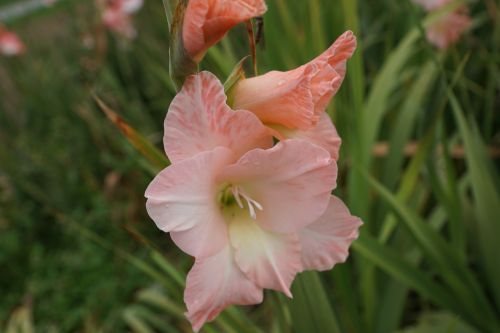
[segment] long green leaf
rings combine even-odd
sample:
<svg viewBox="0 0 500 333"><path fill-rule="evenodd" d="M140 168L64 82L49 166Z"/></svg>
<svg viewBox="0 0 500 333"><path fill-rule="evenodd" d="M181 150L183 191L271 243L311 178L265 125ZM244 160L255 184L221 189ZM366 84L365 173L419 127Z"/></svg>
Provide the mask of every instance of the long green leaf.
<svg viewBox="0 0 500 333"><path fill-rule="evenodd" d="M124 135L129 142L157 169L162 169L166 167L170 164L165 155L161 152L144 137L121 118L98 97L94 95L96 102L109 119Z"/></svg>
<svg viewBox="0 0 500 333"><path fill-rule="evenodd" d="M372 186L393 209L397 213L419 245L425 252L430 260L434 261L435 266L441 273L443 278L460 299L463 313L466 313L473 322L480 327L498 327L498 323L495 319L494 313L487 301L476 279L471 273L463 264L438 233L437 233L417 215L407 207L395 196L391 193L382 185L374 179L365 173L362 173L367 179ZM486 315L489 320L486 324L483 319Z"/></svg>
<svg viewBox="0 0 500 333"><path fill-rule="evenodd" d="M442 306L460 312L460 309L449 293L444 289L433 281L430 277L407 262L392 250L380 244L372 237L365 233L361 235L357 241L353 245L354 250L375 265L379 267L393 277L412 288L416 290L425 297Z"/></svg>
<svg viewBox="0 0 500 333"><path fill-rule="evenodd" d="M318 273L314 272L304 272L299 275L294 282L292 290L294 297L289 303L292 316L293 328L295 333L310 332L318 332L341 333L336 316L328 300L326 292L319 277Z"/></svg>
<svg viewBox="0 0 500 333"><path fill-rule="evenodd" d="M477 216L477 226L480 250L482 254L481 261L484 266L498 309L500 306L500 266L498 260L498 238L500 234L500 195L498 190L495 186L494 175L492 174L494 170L491 166L491 161L487 158L482 140L477 130L473 121L471 121L472 126L468 125L459 103L454 95L450 92L450 100L454 115L464 142L466 151L466 159L471 177L472 188L475 199L475 209Z"/></svg>

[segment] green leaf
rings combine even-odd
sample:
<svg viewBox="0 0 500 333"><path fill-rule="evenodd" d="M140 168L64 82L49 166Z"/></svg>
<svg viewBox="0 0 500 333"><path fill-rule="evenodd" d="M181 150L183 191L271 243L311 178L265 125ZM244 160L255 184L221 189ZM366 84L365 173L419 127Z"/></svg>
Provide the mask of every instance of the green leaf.
<svg viewBox="0 0 500 333"><path fill-rule="evenodd" d="M186 77L197 72L198 70L198 65L187 53L184 47L182 34L183 28L184 17L187 6L188 0L178 0L172 19L172 22L170 26L170 35L169 58L170 76L178 92L183 84Z"/></svg>
<svg viewBox="0 0 500 333"><path fill-rule="evenodd" d="M389 102L394 90L400 85L401 72L416 49L414 46L419 36L418 32L416 29L409 32L406 36L392 52L385 62L380 71L375 78L372 88L364 105L360 114L356 116L356 137L350 138L354 144L352 152L353 158L358 166L366 170L370 168L372 159L372 149L378 137L383 118L389 109ZM368 186L366 182L360 175L358 171L355 170L349 174L349 190L350 196L349 200L350 206L354 213L362 218L366 218L368 214L370 201L369 196ZM353 87L353 89L359 89L359 87Z"/></svg>
<svg viewBox="0 0 500 333"><path fill-rule="evenodd" d="M15 309L8 319L5 329L5 333L34 333L35 331L33 320L32 308L30 303L27 303Z"/></svg>
<svg viewBox="0 0 500 333"><path fill-rule="evenodd" d="M246 56L238 62L228 77L225 83L224 84L224 89L228 99L227 102L229 106L232 106L233 102L233 90L239 81L240 81L245 78L245 72L244 67L245 61L247 61L250 57L251 56Z"/></svg>
<svg viewBox="0 0 500 333"><path fill-rule="evenodd" d="M294 297L289 303L292 316L293 328L295 333L310 332L318 332L341 333L336 316L327 298L327 294L317 272L302 272L296 279L293 285L292 290Z"/></svg>
<svg viewBox="0 0 500 333"><path fill-rule="evenodd" d="M167 167L170 163L164 154L160 151L138 132L128 124L110 108L98 97L94 95L94 98L101 109L112 123L123 133L128 140L136 149L139 152L156 168L160 170Z"/></svg>
<svg viewBox="0 0 500 333"><path fill-rule="evenodd" d="M500 308L500 267L498 259L498 238L500 234L500 195L498 190L495 186L495 177L497 177L489 159L486 154L483 142L474 121L470 121L470 125L468 125L461 108L455 96L450 91L450 101L456 121L465 145L467 166L468 165L471 178L471 185L475 200L475 210L477 218L478 242L482 255L481 260L488 277L489 284L492 290L494 298L498 307Z"/></svg>
<svg viewBox="0 0 500 333"><path fill-rule="evenodd" d="M457 255L437 232L436 232L415 213L411 210L381 184L364 172L362 172L372 186L393 209L397 213L419 245L433 262L436 269L441 272L441 276L448 286L456 295L461 307L461 314L465 315L479 327L498 327L498 322L495 318L494 312L485 297L478 282L470 270L467 269ZM485 315L488 319L488 321L484 321Z"/></svg>
<svg viewBox="0 0 500 333"><path fill-rule="evenodd" d="M380 244L371 236L364 232L353 245L353 249L374 265L379 267L391 276L417 291L422 295L437 304L454 310L461 312L453 298L447 291L437 284L428 276L400 257L398 253Z"/></svg>
<svg viewBox="0 0 500 333"><path fill-rule="evenodd" d="M390 147L390 152L384 164L383 182L388 188L392 189L396 185L405 156L401 153L404 149L405 145L415 131L417 117L423 110L430 92L437 77L438 72L435 66L432 62L427 62L418 72L418 76L410 90L408 92L403 105L398 113L397 119L391 134Z"/></svg>
<svg viewBox="0 0 500 333"><path fill-rule="evenodd" d="M154 333L154 328L150 327L140 315L141 306L131 306L123 311L123 318L127 325L131 327L133 332L140 333Z"/></svg>
<svg viewBox="0 0 500 333"><path fill-rule="evenodd" d="M445 312L435 312L431 313L425 313L419 317L417 324L413 326L397 332L399 333L479 333L479 332L462 321L456 316L452 314Z"/></svg>

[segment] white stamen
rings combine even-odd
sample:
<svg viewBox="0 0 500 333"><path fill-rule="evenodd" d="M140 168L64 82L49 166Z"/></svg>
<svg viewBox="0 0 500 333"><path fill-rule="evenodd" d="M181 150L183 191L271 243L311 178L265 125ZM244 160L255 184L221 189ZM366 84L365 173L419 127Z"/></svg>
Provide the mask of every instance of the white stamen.
<svg viewBox="0 0 500 333"><path fill-rule="evenodd" d="M240 208L244 208L244 207L239 194L239 187L237 186L233 186L231 190L232 190L233 195L237 203Z"/></svg>
<svg viewBox="0 0 500 333"><path fill-rule="evenodd" d="M250 215L255 221L256 218L256 213L253 205L249 202L248 203L248 204Z"/></svg>
<svg viewBox="0 0 500 333"><path fill-rule="evenodd" d="M257 216L256 213L256 208L261 211L263 211L263 206L258 202L253 199L247 194L246 194L244 190L238 186L233 186L231 190L232 190L233 195L237 203L240 208L244 208L241 198L245 199L246 202L249 210L250 216L255 220Z"/></svg>

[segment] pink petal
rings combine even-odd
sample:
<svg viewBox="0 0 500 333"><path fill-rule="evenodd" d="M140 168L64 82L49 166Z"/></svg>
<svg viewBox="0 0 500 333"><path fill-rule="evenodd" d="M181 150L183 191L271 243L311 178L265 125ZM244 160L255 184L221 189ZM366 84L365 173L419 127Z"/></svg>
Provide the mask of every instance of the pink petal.
<svg viewBox="0 0 500 333"><path fill-rule="evenodd" d="M258 287L277 290L284 292L288 297L292 297L290 287L297 273L302 270L299 240L297 234L282 234L265 231L247 214L240 210L236 210L232 215L232 219L229 223L229 232L230 242L235 251L235 259L239 267L251 281L255 282Z"/></svg>
<svg viewBox="0 0 500 333"><path fill-rule="evenodd" d="M307 64L296 69L286 72L273 71L264 75L240 81L234 90L234 106L251 111L259 117L266 124L272 126L283 126L290 129L308 130L315 126L319 119L320 114L324 112L329 103L340 87L346 75L346 63L356 49L356 39L351 31L347 31L335 41L333 45L322 54Z"/></svg>
<svg viewBox="0 0 500 333"><path fill-rule="evenodd" d="M345 262L348 256L348 250L351 244L358 236L358 230L362 223L360 219L351 215L348 209L340 199L331 195L330 203L325 213L315 222L303 229L299 232L300 242L302 250L302 262L305 270L317 270L322 271L332 269L335 264Z"/></svg>
<svg viewBox="0 0 500 333"><path fill-rule="evenodd" d="M219 171L234 158L230 150L226 148L216 148L215 150L198 154L192 158L184 160L170 166L159 173L147 188L145 195L148 199L146 205L148 213L160 229L166 232L171 232L171 236L174 241L184 252L197 257L207 257L221 250L227 241L227 234L226 225L222 216L216 200L219 189L215 180Z"/></svg>
<svg viewBox="0 0 500 333"><path fill-rule="evenodd" d="M256 222L261 226L271 231L287 233L294 232L313 222L322 215L328 205L330 194L336 185L337 167L327 151L315 145L300 140L286 140L280 142L274 147L268 150L256 149L249 152L245 155L234 165L227 167L220 176L221 181L225 181L239 186L247 193L249 197L261 204L263 210L257 212Z"/></svg>
<svg viewBox="0 0 500 333"><path fill-rule="evenodd" d="M208 72L203 72L187 79L181 91L172 102L165 121L165 127L164 144L166 152L171 161L175 163L203 151L211 150L219 146L231 148L237 158L251 149L258 147L263 148L271 147L273 143L271 134L255 115L250 112L242 110L236 112L230 109L227 105L223 86L215 76Z"/></svg>
<svg viewBox="0 0 500 333"><path fill-rule="evenodd" d="M445 14L427 28L427 37L432 44L441 49L445 49L459 40L463 32L470 26L471 22L470 18L467 13L459 10L451 13Z"/></svg>
<svg viewBox="0 0 500 333"><path fill-rule="evenodd" d="M119 7L113 6L114 7L109 7L103 12L102 17L103 23L106 27L119 34L127 38L131 39L137 37L137 32L134 27L132 22L132 18L126 13L122 11Z"/></svg>
<svg viewBox="0 0 500 333"><path fill-rule="evenodd" d="M262 122L269 124L275 124L284 126L288 128L295 128L306 129L312 127L315 121L314 106L311 91L311 67L303 67L292 71L286 72L273 71L261 76L243 80L236 86L234 94L234 105L236 108L248 110L256 114Z"/></svg>
<svg viewBox="0 0 500 333"><path fill-rule="evenodd" d="M138 11L142 8L143 4L143 0L121 0L121 10L126 13L128 14L132 14Z"/></svg>
<svg viewBox="0 0 500 333"><path fill-rule="evenodd" d="M231 28L240 23L264 14L267 10L264 0L240 0L236 1L218 0L190 0L185 13L183 27L183 41L184 47L191 58L196 61L199 62L208 49L210 47L218 42Z"/></svg>
<svg viewBox="0 0 500 333"><path fill-rule="evenodd" d="M7 56L15 56L23 54L25 51L25 46L19 37L13 32L5 31L0 30L0 53Z"/></svg>
<svg viewBox="0 0 500 333"><path fill-rule="evenodd" d="M188 310L187 316L191 323L195 332L199 330L205 322L213 320L217 315L227 307L233 304L238 305L248 305L261 303L263 299L263 293L261 288L259 288L244 275L236 265L233 258L233 252L230 246L226 246L218 253L210 257L203 259L197 259L194 265L188 274L184 296L184 300L187 306Z"/></svg>
<svg viewBox="0 0 500 333"><path fill-rule="evenodd" d="M356 38L352 31L348 31L343 34L322 54L309 63L316 67L312 80L312 92L315 105L315 112L320 113L324 111L332 99L337 93L345 77L347 69L347 62L352 56L356 49L357 43Z"/></svg>
<svg viewBox="0 0 500 333"><path fill-rule="evenodd" d="M452 2L454 0L412 0L413 3L420 5L425 9L428 11L431 11L439 8Z"/></svg>
<svg viewBox="0 0 500 333"><path fill-rule="evenodd" d="M290 139L296 139L306 141L317 145L323 148L329 152L331 157L336 161L339 159L339 151L342 141L336 130L336 129L327 113L321 113L319 121L314 128L307 130L289 130L285 128L274 128L280 133L282 137Z"/></svg>

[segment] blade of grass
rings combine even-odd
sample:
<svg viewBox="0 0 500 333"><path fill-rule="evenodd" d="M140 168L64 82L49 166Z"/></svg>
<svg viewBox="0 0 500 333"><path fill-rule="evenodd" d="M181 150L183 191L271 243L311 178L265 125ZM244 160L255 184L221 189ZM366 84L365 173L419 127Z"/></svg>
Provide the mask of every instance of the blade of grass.
<svg viewBox="0 0 500 333"><path fill-rule="evenodd" d="M480 327L486 328L499 327L494 312L489 305L477 281L470 271L465 267L456 254L446 243L439 234L432 230L428 224L424 222L421 218L408 208L395 196L391 193L382 185L366 173L362 172L370 184L393 209L397 213L421 248L434 263L436 269L440 271L442 277L460 300L463 310L460 312L467 313L471 321ZM488 322L483 321L486 315L489 319Z"/></svg>
<svg viewBox="0 0 500 333"><path fill-rule="evenodd" d="M454 116L465 144L467 165L470 169L472 190L476 201L477 226L478 232L480 249L483 255L481 259L488 277L489 282L497 305L500 309L500 265L498 265L498 235L500 235L500 196L495 186L494 176L491 174L495 171L491 166L491 161L486 157L484 145L473 120L471 121L472 127L468 125L461 108L455 96L450 91L449 96Z"/></svg>
<svg viewBox="0 0 500 333"><path fill-rule="evenodd" d="M298 333L307 332L320 332L339 333L341 332L339 327L337 318L328 300L326 292L317 272L302 272L296 279L292 287L292 292L295 298L289 302L292 318L294 332Z"/></svg>
<svg viewBox="0 0 500 333"><path fill-rule="evenodd" d="M130 143L156 168L160 170L166 167L170 164L166 156L155 147L145 138L142 135L129 125L110 108L98 97L94 94L94 98L101 109L112 123L122 132Z"/></svg>
<svg viewBox="0 0 500 333"><path fill-rule="evenodd" d="M421 294L435 303L446 308L449 308L457 312L461 311L451 295L445 290L434 282L429 277L402 258L392 250L380 244L372 237L365 233L353 244L353 249L358 253L371 262L385 271L391 276L419 292Z"/></svg>

